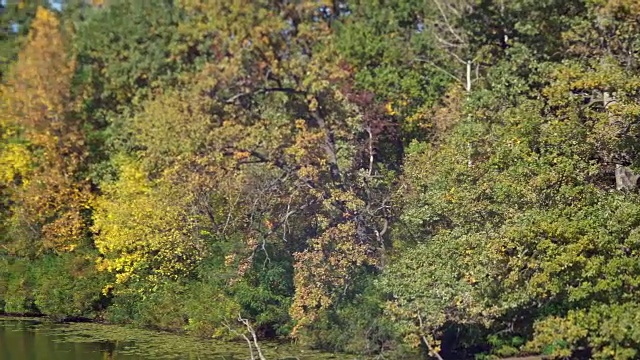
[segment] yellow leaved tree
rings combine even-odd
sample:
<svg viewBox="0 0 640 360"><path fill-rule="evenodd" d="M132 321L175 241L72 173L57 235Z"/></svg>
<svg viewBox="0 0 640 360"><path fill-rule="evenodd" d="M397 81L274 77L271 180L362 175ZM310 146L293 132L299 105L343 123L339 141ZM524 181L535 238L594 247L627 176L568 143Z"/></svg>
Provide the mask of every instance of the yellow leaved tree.
<svg viewBox="0 0 640 360"><path fill-rule="evenodd" d="M121 284L137 280L147 280L157 284L164 279L176 280L189 274L204 256L202 244L198 240L197 218L188 213L186 204L190 202L190 196L180 189L158 181L150 181L142 170L128 158L120 161L120 177L115 183L103 185L104 195L97 200L94 218L95 244L104 257L98 262L98 267L116 274L116 283Z"/></svg>

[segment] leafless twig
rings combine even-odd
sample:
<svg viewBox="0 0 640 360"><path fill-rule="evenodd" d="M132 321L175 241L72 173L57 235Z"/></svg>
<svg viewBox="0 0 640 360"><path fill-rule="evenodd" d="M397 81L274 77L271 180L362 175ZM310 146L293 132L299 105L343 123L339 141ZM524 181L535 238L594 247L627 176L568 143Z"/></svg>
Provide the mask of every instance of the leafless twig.
<svg viewBox="0 0 640 360"><path fill-rule="evenodd" d="M418 317L420 328L421 337L423 341L427 347L429 354L435 357L439 360L444 360L439 354L439 353L435 351L429 342L424 334L422 334L423 324L422 318L420 314L418 314Z"/></svg>

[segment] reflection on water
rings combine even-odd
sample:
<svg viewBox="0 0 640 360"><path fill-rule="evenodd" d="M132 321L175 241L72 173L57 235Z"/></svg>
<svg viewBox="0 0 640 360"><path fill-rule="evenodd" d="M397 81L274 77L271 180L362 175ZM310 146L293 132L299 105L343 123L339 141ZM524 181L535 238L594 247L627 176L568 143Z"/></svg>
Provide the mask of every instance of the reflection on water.
<svg viewBox="0 0 640 360"><path fill-rule="evenodd" d="M73 324L59 324L31 319L0 318L0 360L130 360L175 359L198 360L221 359L230 360L249 359L249 353L245 343L226 343L200 340L189 337L121 327L87 323ZM319 359L351 360L356 357L317 353L286 346L270 346L265 344L263 349L268 359L298 359L302 360Z"/></svg>
<svg viewBox="0 0 640 360"><path fill-rule="evenodd" d="M108 359L115 360L141 360L146 358L135 354L119 353L121 348L132 345L110 341L82 342L65 341L63 334L56 334L56 326L65 326L44 323L34 320L1 320L0 325L0 359L5 360L104 360Z"/></svg>

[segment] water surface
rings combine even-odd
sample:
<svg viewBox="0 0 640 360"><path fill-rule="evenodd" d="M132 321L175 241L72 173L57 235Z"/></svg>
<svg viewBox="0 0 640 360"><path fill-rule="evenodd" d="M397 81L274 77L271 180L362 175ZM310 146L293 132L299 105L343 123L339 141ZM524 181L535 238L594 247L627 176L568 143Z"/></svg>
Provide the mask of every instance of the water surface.
<svg viewBox="0 0 640 360"><path fill-rule="evenodd" d="M228 343L195 339L191 337L116 326L87 323L62 324L36 319L4 318L0 316L0 360L143 360L168 359L207 360L211 359L242 360L251 359L246 342ZM342 360L349 360L358 358L353 356L326 354L300 349L287 345L265 344L261 345L268 360L282 359L319 360L329 359Z"/></svg>

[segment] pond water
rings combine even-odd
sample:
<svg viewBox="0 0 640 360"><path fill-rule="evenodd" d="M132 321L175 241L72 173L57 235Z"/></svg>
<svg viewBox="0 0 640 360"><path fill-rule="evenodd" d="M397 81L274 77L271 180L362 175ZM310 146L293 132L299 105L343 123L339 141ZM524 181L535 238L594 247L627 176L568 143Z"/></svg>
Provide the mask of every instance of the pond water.
<svg viewBox="0 0 640 360"><path fill-rule="evenodd" d="M0 318L0 360L137 360L168 359L207 360L211 359L244 360L250 359L247 343L229 343L201 340L190 337L116 326L87 323L60 324L38 319ZM330 359L341 360L360 359L354 356L327 354L300 349L287 345L266 344L261 344L266 359L271 360L280 359L319 360Z"/></svg>

